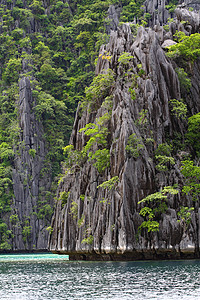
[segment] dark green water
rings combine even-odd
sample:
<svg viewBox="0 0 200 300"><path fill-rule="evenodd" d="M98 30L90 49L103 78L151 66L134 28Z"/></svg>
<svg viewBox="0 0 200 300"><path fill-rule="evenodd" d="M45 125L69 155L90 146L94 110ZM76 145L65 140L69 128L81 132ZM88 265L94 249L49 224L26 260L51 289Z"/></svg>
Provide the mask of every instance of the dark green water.
<svg viewBox="0 0 200 300"><path fill-rule="evenodd" d="M181 299L185 300L192 299L200 299L200 260L186 261L132 262L73 262L66 260L66 257L59 257L50 255L28 255L17 258L12 256L0 256L0 299L19 300L38 300L87 299L117 299L121 300L138 299L158 300L173 299Z"/></svg>

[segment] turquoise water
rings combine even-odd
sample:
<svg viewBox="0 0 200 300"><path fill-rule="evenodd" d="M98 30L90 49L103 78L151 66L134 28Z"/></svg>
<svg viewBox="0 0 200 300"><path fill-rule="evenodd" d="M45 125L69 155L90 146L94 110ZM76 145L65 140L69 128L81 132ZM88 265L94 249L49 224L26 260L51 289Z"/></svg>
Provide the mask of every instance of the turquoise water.
<svg viewBox="0 0 200 300"><path fill-rule="evenodd" d="M0 256L0 299L19 300L46 300L97 299L110 299L114 300L145 299L151 300L180 299L186 300L191 299L200 299L200 260L186 261L174 261L118 262L74 262L68 261L66 256L41 255L25 255L7 256Z"/></svg>
<svg viewBox="0 0 200 300"><path fill-rule="evenodd" d="M3 262L12 262L23 261L25 262L36 261L34 262L39 261L39 262L42 260L46 262L49 261L65 260L69 260L69 256L67 255L49 254L50 253L46 254L13 254L5 255L7 254L0 255L0 263Z"/></svg>

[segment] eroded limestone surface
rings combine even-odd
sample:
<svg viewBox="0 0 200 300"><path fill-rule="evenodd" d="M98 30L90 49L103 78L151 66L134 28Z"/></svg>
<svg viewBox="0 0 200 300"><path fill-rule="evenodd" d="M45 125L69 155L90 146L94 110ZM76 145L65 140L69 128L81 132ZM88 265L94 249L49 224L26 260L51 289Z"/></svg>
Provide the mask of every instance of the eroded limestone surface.
<svg viewBox="0 0 200 300"><path fill-rule="evenodd" d="M110 92L113 98L111 117L104 125L109 129L108 141L110 152L110 166L100 175L91 162L86 161L80 166L74 166L64 177L59 186L57 197L64 191L69 194L67 203L63 206L61 201L57 201L52 223L53 231L50 237L50 251L69 253L71 258L100 259L123 259L197 257L199 246L199 222L200 214L197 202L195 210L192 214L192 220L189 230L185 231L181 223L177 223L177 212L180 205L192 206L191 200L173 196L169 199L167 212L161 215L159 232L149 234L145 232L138 236L138 228L144 219L138 214L142 206L137 204L141 199L165 186L182 183L180 168L181 153L177 154L175 158L175 164L166 172L159 172L155 167L154 151L159 144L167 142L176 132L184 136L187 126L186 121L178 119L170 111L169 100L174 99L181 100L182 94L178 78L175 70L177 64L165 56L165 51L162 47L164 41L173 40L173 34L181 28L188 34L199 31L198 21L198 12L189 12L179 7L177 11L177 18L170 26L170 31L166 32L158 23L153 29L140 27L135 39L128 24L123 24L116 32L112 32L109 44L101 48L95 74L105 73L108 68L112 69L115 74L115 83ZM95 109L87 109L83 112L78 108L71 138L71 143L76 150L82 150L88 139L80 130L88 123L91 123L108 112L103 104L105 99L102 99L95 105ZM190 92L184 92L184 97L190 115L200 111L200 60L194 62L191 81L192 85ZM142 149L139 157L135 158L130 156L125 149L130 134L135 134L142 144ZM101 183L110 179L115 176L119 176L119 181L114 190L98 188ZM124 51L133 56L125 66L117 60ZM130 90L136 77L135 85L136 97L132 100ZM74 201L77 205L77 216L72 215L72 207ZM91 243L82 243L83 239L91 235ZM179 22L187 17L188 22L184 24ZM112 59L105 59L105 53L110 55ZM146 113L141 120L142 112ZM82 217L83 221L78 223ZM141 68L145 72L140 72Z"/></svg>
<svg viewBox="0 0 200 300"><path fill-rule="evenodd" d="M13 250L38 250L47 249L48 234L45 221L38 218L37 214L39 210L39 198L40 188L46 189L50 189L51 181L48 177L41 179L41 172L46 153L45 144L43 137L43 128L41 123L37 121L33 108L36 105L32 96L30 81L26 76L20 80L19 87L20 91L19 96L19 101L18 105L19 109L19 125L21 130L19 147L18 145L15 150L16 158L14 164L13 177L14 202L12 206L12 214L18 216L17 224L12 224L10 225L14 235L12 242Z"/></svg>

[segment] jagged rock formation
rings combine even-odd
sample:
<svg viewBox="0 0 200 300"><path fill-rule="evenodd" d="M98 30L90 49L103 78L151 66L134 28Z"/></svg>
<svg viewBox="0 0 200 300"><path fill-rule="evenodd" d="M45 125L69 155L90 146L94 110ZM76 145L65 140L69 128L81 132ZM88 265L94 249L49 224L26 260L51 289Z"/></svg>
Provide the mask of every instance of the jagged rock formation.
<svg viewBox="0 0 200 300"><path fill-rule="evenodd" d="M110 92L113 98L111 117L104 125L109 131L108 141L110 154L110 167L100 174L90 161L86 161L80 166L76 166L67 172L60 183L57 194L58 200L62 192L69 192L67 202L57 201L52 222L53 231L50 237L50 251L70 254L70 258L99 259L126 259L194 257L199 255L200 231L199 223L200 213L197 202L195 211L192 215L192 221L188 231L184 231L183 227L177 221L177 210L183 200L178 197L171 196L166 213L161 215L159 233L149 234L145 232L138 237L137 233L143 219L139 214L141 206L137 204L141 199L165 186L183 182L180 170L180 155L175 156L175 164L166 172L159 172L155 167L154 151L159 144L164 143L177 132L183 135L186 131L186 122L181 121L170 113L169 99L181 99L180 85L175 70L176 64L167 58L161 46L165 40L172 38L175 30L182 25L187 32L189 25L193 31L195 25L189 23L180 25L181 15L185 16L185 10L178 9L178 21L171 24L170 31L166 32L160 25L147 29L140 27L136 39L133 38L130 27L125 24L115 32L112 32L109 44L101 49L101 54L108 53L113 57L109 60L99 57L96 69L96 74L104 73L109 68L115 72L115 84ZM96 109L87 109L83 113L78 109L71 138L71 143L76 150L82 150L88 139L80 130L87 124L91 123L109 111L104 104L105 98L94 104ZM199 60L194 63L193 70L192 87L189 93L185 92L184 97L190 113L196 113L200 111L200 103L199 99L200 91L200 64ZM126 150L128 139L134 133L141 145L141 154L137 157L131 157ZM99 184L116 176L120 178L113 190L98 188ZM125 51L134 57L125 64L119 63L119 57ZM131 100L131 91L133 84L136 92L135 98ZM184 200L187 206L193 206L190 198ZM194 19L198 14L193 13ZM163 16L162 23L167 17ZM86 238L92 238L85 242Z"/></svg>
<svg viewBox="0 0 200 300"><path fill-rule="evenodd" d="M169 18L176 18L177 12L177 10L175 15L174 9L169 9L170 5L170 3L172 7L172 2L168 0L146 0L144 3L144 13L149 13L151 17L149 19L149 24L150 26L167 24ZM185 1L184 2L180 0L181 1L177 1L177 5L179 2L178 8L182 10L181 11L180 14L189 16L193 15L193 13L198 12L200 8L200 4L198 0L197 1L193 1L189 0ZM195 11L194 12L187 10L190 8ZM180 20L185 21L186 21L185 17L184 17ZM197 21L196 25L198 26L199 21L195 20ZM188 17L186 17L187 19L188 21ZM175 3L174 1L173 4Z"/></svg>
<svg viewBox="0 0 200 300"><path fill-rule="evenodd" d="M148 0L144 2L144 9L145 13L149 13L151 16L150 25L152 26L158 24L162 25L167 23L168 18L172 17L174 13L170 13L168 9L164 8L167 3L168 5L170 1L160 0L162 1L156 0Z"/></svg>
<svg viewBox="0 0 200 300"><path fill-rule="evenodd" d="M117 31L117 27L119 23L120 12L120 8L115 8L115 6L114 5L110 5L109 9L108 10L108 15L107 20L111 22L110 23L109 25L106 25L106 30L109 35L111 30Z"/></svg>
<svg viewBox="0 0 200 300"><path fill-rule="evenodd" d="M179 1L180 5L180 7L185 7L190 8L190 7L195 10L198 11L199 11L199 9L200 5L199 0L186 0L183 2L184 1Z"/></svg>
<svg viewBox="0 0 200 300"><path fill-rule="evenodd" d="M38 219L38 214L40 207L39 200L39 194L41 194L41 188L44 190L50 190L51 184L51 180L45 176L42 178L41 173L44 163L46 153L45 144L43 136L43 128L41 123L37 121L34 111L35 102L33 98L29 79L25 77L20 80L19 87L20 91L19 96L19 101L18 105L19 109L19 125L21 130L19 146L15 148L16 155L13 172L13 179L14 201L12 208L12 213L18 215L18 226L11 225L14 235L12 242L13 250L29 250L36 249L38 250L47 249L48 233L46 230L46 225L45 220Z"/></svg>

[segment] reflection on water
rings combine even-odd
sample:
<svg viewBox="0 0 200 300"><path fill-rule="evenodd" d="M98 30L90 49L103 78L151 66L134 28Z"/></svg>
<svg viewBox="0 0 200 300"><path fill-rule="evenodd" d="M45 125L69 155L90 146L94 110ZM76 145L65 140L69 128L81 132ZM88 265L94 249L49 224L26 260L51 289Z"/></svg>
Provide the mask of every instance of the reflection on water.
<svg viewBox="0 0 200 300"><path fill-rule="evenodd" d="M200 261L181 261L137 262L72 262L67 260L66 256L54 259L44 255L33 260L29 258L13 260L13 256L3 261L0 255L0 299L19 300L47 300L96 299L118 299L122 300L137 299L159 300L168 299L181 299L185 300L192 299L200 299Z"/></svg>

